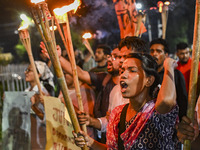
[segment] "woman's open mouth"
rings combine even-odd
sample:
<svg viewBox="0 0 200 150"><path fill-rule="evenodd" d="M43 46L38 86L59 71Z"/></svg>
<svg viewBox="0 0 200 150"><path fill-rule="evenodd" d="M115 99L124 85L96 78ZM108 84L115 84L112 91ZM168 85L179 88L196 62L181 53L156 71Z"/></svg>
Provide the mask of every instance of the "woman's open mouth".
<svg viewBox="0 0 200 150"><path fill-rule="evenodd" d="M128 86L128 84L126 82L122 81L120 81L121 91L122 93L125 92Z"/></svg>

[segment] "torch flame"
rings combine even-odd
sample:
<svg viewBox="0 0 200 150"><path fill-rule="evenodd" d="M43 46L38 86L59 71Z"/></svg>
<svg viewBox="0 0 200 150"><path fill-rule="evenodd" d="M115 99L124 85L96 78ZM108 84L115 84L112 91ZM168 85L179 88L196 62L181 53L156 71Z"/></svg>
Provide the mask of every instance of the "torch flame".
<svg viewBox="0 0 200 150"><path fill-rule="evenodd" d="M31 0L31 2L37 4L45 1L46 0Z"/></svg>
<svg viewBox="0 0 200 150"><path fill-rule="evenodd" d="M54 32L57 28L57 26L52 27L51 25L50 27L49 27L51 31L54 30Z"/></svg>
<svg viewBox="0 0 200 150"><path fill-rule="evenodd" d="M88 32L89 33L85 33L82 37L85 39L88 39L92 37L92 34Z"/></svg>
<svg viewBox="0 0 200 150"><path fill-rule="evenodd" d="M169 3L171 2L167 1L163 3L168 6L171 4Z"/></svg>
<svg viewBox="0 0 200 150"><path fill-rule="evenodd" d="M162 11L163 5L164 5L162 1L160 1L157 3L159 10L160 14Z"/></svg>
<svg viewBox="0 0 200 150"><path fill-rule="evenodd" d="M28 28L28 24L24 24L24 25L19 27L18 30L18 31L27 29Z"/></svg>
<svg viewBox="0 0 200 150"><path fill-rule="evenodd" d="M72 4L64 6L60 8L56 8L53 10L56 15L62 15L72 10L74 10L74 14L78 8L81 4L81 1L79 0L74 0L74 2Z"/></svg>

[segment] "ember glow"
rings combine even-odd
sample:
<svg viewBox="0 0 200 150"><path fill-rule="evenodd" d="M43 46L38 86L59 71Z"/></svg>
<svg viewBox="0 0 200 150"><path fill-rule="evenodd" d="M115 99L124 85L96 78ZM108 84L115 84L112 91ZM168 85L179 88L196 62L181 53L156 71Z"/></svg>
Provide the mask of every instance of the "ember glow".
<svg viewBox="0 0 200 150"><path fill-rule="evenodd" d="M64 6L60 8L56 8L53 10L56 15L62 15L72 10L74 10L74 14L78 8L81 4L81 1L79 0L74 0L74 2L72 4Z"/></svg>
<svg viewBox="0 0 200 150"><path fill-rule="evenodd" d="M92 38L92 34L88 32L89 33L85 33L82 37L85 39L87 39Z"/></svg>
<svg viewBox="0 0 200 150"><path fill-rule="evenodd" d="M31 3L33 3L37 4L45 1L46 0L31 0Z"/></svg>

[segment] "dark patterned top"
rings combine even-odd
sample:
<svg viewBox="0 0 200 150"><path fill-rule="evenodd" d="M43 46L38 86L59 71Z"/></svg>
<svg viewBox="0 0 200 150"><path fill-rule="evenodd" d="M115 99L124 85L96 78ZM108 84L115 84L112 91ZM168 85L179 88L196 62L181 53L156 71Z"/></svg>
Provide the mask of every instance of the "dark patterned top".
<svg viewBox="0 0 200 150"><path fill-rule="evenodd" d="M149 119L143 129L138 136L137 140L136 141L132 148L132 149L136 149L149 150L149 149L156 150L176 150L180 149L180 143L179 143L176 135L175 126L177 116L178 112L178 106L176 106L171 112L163 115L164 114L159 114L158 112L154 111L152 116ZM126 129L131 125L134 120L136 116L134 116L130 121L125 123L126 127Z"/></svg>
<svg viewBox="0 0 200 150"><path fill-rule="evenodd" d="M146 103L140 111L128 122L126 122L126 128L125 130L120 136L123 141L125 150L133 149L136 150L181 150L181 145L177 137L175 126L177 122L179 109L177 105L169 112L165 114L159 114L155 109L155 101L151 101L147 103ZM107 145L109 150L117 150L118 148L118 143L119 125L121 113L125 105L122 105L115 108L114 109L111 114L109 119L109 123L107 127Z"/></svg>

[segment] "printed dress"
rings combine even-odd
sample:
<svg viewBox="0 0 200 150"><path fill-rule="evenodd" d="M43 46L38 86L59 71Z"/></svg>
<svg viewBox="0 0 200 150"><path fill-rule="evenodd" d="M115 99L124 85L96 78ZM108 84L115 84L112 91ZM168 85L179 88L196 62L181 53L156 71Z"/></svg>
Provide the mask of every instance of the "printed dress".
<svg viewBox="0 0 200 150"><path fill-rule="evenodd" d="M177 121L178 115L178 106L176 105L169 113L163 114L159 114L155 109L155 101L153 100L144 105L142 109L128 122L125 123L126 127L126 131L121 134L122 141L123 139L125 149L128 150L132 149L153 150L174 150L179 149L179 145L178 139L176 135L175 125ZM118 135L119 129L118 125L119 123L122 110L125 105L122 105L117 107L112 111L107 129L107 141L108 149L112 150L114 149L118 150Z"/></svg>

